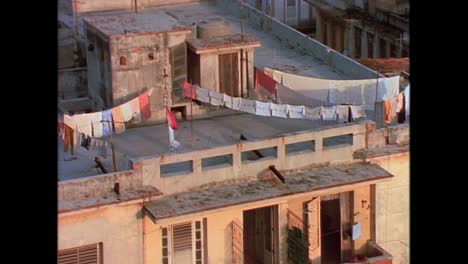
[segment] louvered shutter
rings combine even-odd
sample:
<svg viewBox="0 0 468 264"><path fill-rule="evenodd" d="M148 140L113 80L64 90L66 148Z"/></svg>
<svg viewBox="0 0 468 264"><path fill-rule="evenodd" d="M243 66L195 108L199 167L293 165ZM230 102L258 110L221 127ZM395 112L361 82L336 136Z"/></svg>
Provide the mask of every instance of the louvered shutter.
<svg viewBox="0 0 468 264"><path fill-rule="evenodd" d="M311 200L307 205L307 209L308 213L307 212L308 224L308 231L309 253L309 261L311 261L320 255L320 250L321 252L320 245L320 196Z"/></svg>
<svg viewBox="0 0 468 264"><path fill-rule="evenodd" d="M101 264L100 243L95 243L97 244L93 244L70 249L60 250L58 254L58 264Z"/></svg>
<svg viewBox="0 0 468 264"><path fill-rule="evenodd" d="M175 264L184 263L192 263L192 223L190 222L174 225L172 229L173 233L173 244L174 262Z"/></svg>

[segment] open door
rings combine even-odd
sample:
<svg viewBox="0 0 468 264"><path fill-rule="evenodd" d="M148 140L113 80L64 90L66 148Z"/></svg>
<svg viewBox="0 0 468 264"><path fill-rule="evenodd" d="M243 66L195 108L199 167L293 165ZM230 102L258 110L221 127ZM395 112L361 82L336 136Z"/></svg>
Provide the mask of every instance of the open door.
<svg viewBox="0 0 468 264"><path fill-rule="evenodd" d="M269 263L273 264L276 263L275 258L276 260L275 253L275 243L276 239L275 232L275 226L277 226L277 206L272 206L270 207L264 208L265 220L265 226L264 247L265 245L264 252L264 259L265 263Z"/></svg>
<svg viewBox="0 0 468 264"><path fill-rule="evenodd" d="M320 231L320 197L315 197L311 201L307 203L307 216L309 251L309 263L316 264L320 264L321 262Z"/></svg>

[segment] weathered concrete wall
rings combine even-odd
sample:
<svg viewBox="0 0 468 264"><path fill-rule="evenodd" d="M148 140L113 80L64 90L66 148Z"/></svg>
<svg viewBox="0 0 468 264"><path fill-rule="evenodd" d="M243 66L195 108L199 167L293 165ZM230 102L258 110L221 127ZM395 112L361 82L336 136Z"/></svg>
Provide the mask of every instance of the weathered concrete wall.
<svg viewBox="0 0 468 264"><path fill-rule="evenodd" d="M376 242L392 255L394 264L405 264L409 263L409 220L410 216L409 185L409 152L400 154L388 155L368 160L372 163L377 164L394 175L390 182L376 184Z"/></svg>
<svg viewBox="0 0 468 264"><path fill-rule="evenodd" d="M88 93L87 84L87 68L80 68L76 70L62 71L64 70L58 72L58 80L59 98L67 100L68 99L73 99L78 98L87 97Z"/></svg>
<svg viewBox="0 0 468 264"><path fill-rule="evenodd" d="M387 128L388 134L388 138L389 144L408 144L410 139L409 130L409 123L403 123L405 124L400 124L392 126Z"/></svg>
<svg viewBox="0 0 468 264"><path fill-rule="evenodd" d="M312 164L335 163L353 161L353 151L365 148L365 140L366 122L321 130L286 135L271 139L252 141L247 141L241 144L220 147L202 151L180 153L173 153L169 155L152 158L146 158L142 161L134 161L132 166L140 168L144 176L143 183L152 185L166 193L182 192L209 183L246 177L254 177L265 173L269 165L275 165L279 170L297 168ZM233 158L233 165L207 170L202 170L201 166L202 158L231 154ZM277 157L267 157L254 161L241 162L241 152L259 149L268 147L277 147ZM161 177L160 166L185 161L192 161L192 172L183 172L173 175ZM285 150L286 144L308 141L315 140L315 151L286 155ZM347 134L353 134L353 145L339 145L324 149L322 147L323 137L330 137Z"/></svg>
<svg viewBox="0 0 468 264"><path fill-rule="evenodd" d="M111 173L104 175L64 181L60 181L58 184L58 200L75 200L84 199L92 197L101 197L113 192L115 182L119 182L121 192L124 192L128 190L134 190L143 186L142 181L142 174L138 171L125 171L123 172Z"/></svg>
<svg viewBox="0 0 468 264"><path fill-rule="evenodd" d="M207 237L204 242L207 243L207 252L204 253L208 255L208 263L223 263L228 264L232 263L232 234L231 223L234 219L238 219L241 224L243 221L243 210L226 210L221 213L211 214L202 217L194 218L186 218L177 222L171 222L163 224L155 224L148 218L145 227L145 245L148 250L145 255L145 264L156 263L162 263L162 239L161 228L181 222L200 220L201 221L203 217L207 217Z"/></svg>
<svg viewBox="0 0 468 264"><path fill-rule="evenodd" d="M87 51L88 85L88 95L93 101L95 109L100 110L110 107L110 95L105 92L111 88L111 82L108 62L109 60L108 39L86 23L85 24L87 44L86 43ZM88 49L92 46L92 50Z"/></svg>
<svg viewBox="0 0 468 264"><path fill-rule="evenodd" d="M351 79L362 79L375 78L378 74L369 68L347 57L312 38L296 30L276 19L271 17L252 7L247 4L243 4L242 12L243 16L246 20L246 22L258 29L271 34L281 41L287 46L300 52L314 57L347 76ZM230 2L218 0L217 3L230 10L234 10L233 14L237 15L236 7L240 4L236 1Z"/></svg>
<svg viewBox="0 0 468 264"><path fill-rule="evenodd" d="M143 263L142 228L142 221L141 204L136 205L116 206L80 214L58 217L58 250L71 248L89 244L103 242L103 258L105 263L127 264L128 263Z"/></svg>
<svg viewBox="0 0 468 264"><path fill-rule="evenodd" d="M372 239L371 232L371 220L373 216L372 207L373 202L371 199L371 186L367 186L354 190L353 195L354 195L353 199L354 203L353 208L353 222L361 224L361 231L362 233L360 237L353 241L354 247L354 254L366 254L368 240Z"/></svg>
<svg viewBox="0 0 468 264"><path fill-rule="evenodd" d="M112 38L110 46L111 52L110 60L112 72L112 95L114 104L118 105L130 99L145 89L149 89L153 88L153 92L150 98L150 107L152 114L150 119L144 122L150 123L165 119L164 98L164 93L167 88L168 96L168 105L172 105L172 79L171 64L169 58L169 48L184 43L186 39L191 38L191 34L183 33L164 33L162 34L152 34L136 36L125 36ZM121 55L125 57L127 61L127 65L123 66L119 64ZM154 60L149 59L150 53L154 53ZM165 69L167 77L163 78Z"/></svg>

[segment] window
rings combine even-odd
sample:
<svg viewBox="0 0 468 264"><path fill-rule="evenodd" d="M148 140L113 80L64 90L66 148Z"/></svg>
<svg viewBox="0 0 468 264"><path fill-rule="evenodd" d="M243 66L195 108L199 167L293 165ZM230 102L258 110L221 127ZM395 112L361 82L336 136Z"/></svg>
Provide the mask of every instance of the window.
<svg viewBox="0 0 468 264"><path fill-rule="evenodd" d="M288 144L286 146L286 155L295 154L300 154L310 152L314 152L315 150L315 141L313 140L311 141L307 141L294 143Z"/></svg>
<svg viewBox="0 0 468 264"><path fill-rule="evenodd" d="M267 147L269 148L265 148L248 151L245 151L241 153L241 157L242 163L246 163L246 162L259 160L265 158L276 158L277 156L277 147Z"/></svg>
<svg viewBox="0 0 468 264"><path fill-rule="evenodd" d="M161 177L164 177L176 175L191 173L193 172L193 164L191 160L190 161L186 161L161 165L160 168Z"/></svg>
<svg viewBox="0 0 468 264"><path fill-rule="evenodd" d="M189 263L196 264L202 264L205 262L204 258L206 253L206 249L204 242L206 234L205 229L206 228L205 221L195 221L193 222L188 222L176 224L168 227L162 228L162 263L165 264L169 263L176 264L182 263L183 264Z"/></svg>
<svg viewBox="0 0 468 264"><path fill-rule="evenodd" d="M60 250L58 252L58 264L103 264L102 249L102 243L92 244L68 249Z"/></svg>
<svg viewBox="0 0 468 264"><path fill-rule="evenodd" d="M353 134L346 134L338 136L323 138L323 148L326 149L330 148L339 147L352 146L353 144Z"/></svg>
<svg viewBox="0 0 468 264"><path fill-rule="evenodd" d="M232 154L225 154L227 155L223 155L205 158L202 159L202 170L204 170L214 168L218 168L222 167L231 166L233 163L233 159Z"/></svg>

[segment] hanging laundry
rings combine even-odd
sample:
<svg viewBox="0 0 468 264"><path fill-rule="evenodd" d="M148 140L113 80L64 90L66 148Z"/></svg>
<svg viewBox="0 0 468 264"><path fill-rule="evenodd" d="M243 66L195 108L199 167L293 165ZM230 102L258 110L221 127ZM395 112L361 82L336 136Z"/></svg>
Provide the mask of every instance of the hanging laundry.
<svg viewBox="0 0 468 264"><path fill-rule="evenodd" d="M358 118L366 117L365 111L363 106L362 105L358 106L350 105L351 112L351 116L353 120L356 120Z"/></svg>
<svg viewBox="0 0 468 264"><path fill-rule="evenodd" d="M86 135L91 135L91 123L90 118L91 114L89 113L85 113L87 114L74 115L75 124L78 126L78 131L85 134Z"/></svg>
<svg viewBox="0 0 468 264"><path fill-rule="evenodd" d="M271 104L272 116L284 118L287 118L288 116L287 104Z"/></svg>
<svg viewBox="0 0 468 264"><path fill-rule="evenodd" d="M337 107L338 121L340 123L347 123L349 120L349 105L339 105L335 107Z"/></svg>
<svg viewBox="0 0 468 264"><path fill-rule="evenodd" d="M405 106L404 108L406 101L405 103L406 97L405 99L404 93L400 93L402 94L402 103L403 107L401 107L401 109L398 114L398 123L404 123L406 119L406 111Z"/></svg>
<svg viewBox="0 0 468 264"><path fill-rule="evenodd" d="M176 139L175 141L174 130L174 129L177 130L178 129L178 125L175 118L169 108L169 107L166 106L166 111L168 123L168 127L169 141L170 145L169 146L170 151L174 151L175 150L180 146L180 141L179 143Z"/></svg>
<svg viewBox="0 0 468 264"><path fill-rule="evenodd" d="M58 125L57 130L58 136L62 141L63 143L65 136L65 124L62 122L58 122Z"/></svg>
<svg viewBox="0 0 468 264"><path fill-rule="evenodd" d="M334 88L330 87L329 94L329 101L330 105L350 104L357 105L362 105L363 103L363 94L362 87L359 85L355 86L353 86L345 88ZM330 82L330 86L332 86L334 82Z"/></svg>
<svg viewBox="0 0 468 264"><path fill-rule="evenodd" d="M199 87L196 87L196 98L201 102L206 103L210 103L210 90L208 89L203 88Z"/></svg>
<svg viewBox="0 0 468 264"><path fill-rule="evenodd" d="M410 114L410 84L409 84L404 88L405 104L406 119L408 119L408 118Z"/></svg>
<svg viewBox="0 0 468 264"><path fill-rule="evenodd" d="M223 94L219 93L215 91L211 90L209 95L210 97L210 104L216 106L218 106L223 105Z"/></svg>
<svg viewBox="0 0 468 264"><path fill-rule="evenodd" d="M385 123L390 124L392 121L392 104L391 100L384 100L384 119Z"/></svg>
<svg viewBox="0 0 468 264"><path fill-rule="evenodd" d="M322 107L321 111L322 119L323 120L336 120L337 118L337 111L336 106L331 106L329 107Z"/></svg>
<svg viewBox="0 0 468 264"><path fill-rule="evenodd" d="M232 109L238 111L240 111L241 104L242 102L242 98L238 97L232 97Z"/></svg>
<svg viewBox="0 0 468 264"><path fill-rule="evenodd" d="M100 142L99 148L98 155L105 159L107 159L107 142L105 141L101 141L103 142Z"/></svg>
<svg viewBox="0 0 468 264"><path fill-rule="evenodd" d="M123 104L122 104L119 106L121 110L123 118L123 121L126 122L130 121L132 118L133 117L132 110L130 103L131 102L127 102Z"/></svg>
<svg viewBox="0 0 468 264"><path fill-rule="evenodd" d="M195 87L186 81L183 82L184 95L186 98L195 99L196 99L196 92Z"/></svg>
<svg viewBox="0 0 468 264"><path fill-rule="evenodd" d="M321 111L322 107L314 107L316 108L305 107L305 119L310 120L320 120L321 118Z"/></svg>
<svg viewBox="0 0 468 264"><path fill-rule="evenodd" d="M255 114L256 110L256 101L254 100L247 99L241 98L240 109L240 111L252 114Z"/></svg>
<svg viewBox="0 0 468 264"><path fill-rule="evenodd" d="M391 105L391 117L392 119L396 117L398 104L398 96L396 96L390 99Z"/></svg>
<svg viewBox="0 0 468 264"><path fill-rule="evenodd" d="M91 138L89 135L84 135L86 134L82 133L81 136L82 137L81 144L82 147L87 149L88 151L89 149Z"/></svg>
<svg viewBox="0 0 468 264"><path fill-rule="evenodd" d="M254 86L255 91L259 91L261 85L261 87L262 87L272 95L275 95L276 85L277 82L270 77L268 76L262 71L257 68L255 68L255 88Z"/></svg>
<svg viewBox="0 0 468 264"><path fill-rule="evenodd" d="M233 101L232 98L234 98L226 94L223 94L223 98L222 103L225 107L232 109L232 105Z"/></svg>
<svg viewBox="0 0 468 264"><path fill-rule="evenodd" d="M397 102L395 111L399 113L404 109L404 97L403 93L399 93L397 97Z"/></svg>
<svg viewBox="0 0 468 264"><path fill-rule="evenodd" d="M64 143L63 141L64 147L64 152L68 152L68 149L73 147L74 143L74 130L70 127L67 125L65 125L64 128Z"/></svg>
<svg viewBox="0 0 468 264"><path fill-rule="evenodd" d="M305 117L305 110L303 105L287 105L287 109L289 114L289 118L302 119L306 118Z"/></svg>
<svg viewBox="0 0 468 264"><path fill-rule="evenodd" d="M399 90L399 76L387 78L378 78L371 79L349 80L336 80L322 79L286 73L281 71L265 68L265 71L271 73L275 81L307 97L326 102L322 105L334 104L328 101L329 89L348 89L354 87L361 87L363 94L363 103L368 110L372 110L374 106L375 100L380 101L392 98L392 97L397 95ZM360 99L358 97L354 97L355 92L352 92L350 98ZM376 99L376 88L378 85L378 93ZM303 104L306 106L312 106L310 105Z"/></svg>
<svg viewBox="0 0 468 264"><path fill-rule="evenodd" d="M101 112L102 114L101 121L102 119L102 124L103 132L102 136L105 137L111 136L112 132L112 126L113 122L112 115L112 109L108 109Z"/></svg>
<svg viewBox="0 0 468 264"><path fill-rule="evenodd" d="M328 91L322 92L323 96L322 100L318 100L314 98L309 97L299 93L281 84L276 84L277 94L277 102L281 104L302 105L310 107L315 107L325 105L327 105Z"/></svg>
<svg viewBox="0 0 468 264"><path fill-rule="evenodd" d="M258 101L256 101L256 105L255 106L256 108L255 113L256 115L265 116L271 116L271 110L270 112L271 107L271 103L262 102Z"/></svg>
<svg viewBox="0 0 468 264"><path fill-rule="evenodd" d="M138 96L139 108L140 108L141 116L144 121L148 120L151 116L151 112L148 93L147 91Z"/></svg>
<svg viewBox="0 0 468 264"><path fill-rule="evenodd" d="M125 131L125 127L123 115L120 106L115 106L117 107L112 108L112 113L114 128L115 133L119 134Z"/></svg>
<svg viewBox="0 0 468 264"><path fill-rule="evenodd" d="M166 106L166 111L168 119L168 122L170 122L171 126L174 130L177 130L178 128L178 124L175 117L172 112L168 106Z"/></svg>
<svg viewBox="0 0 468 264"><path fill-rule="evenodd" d="M76 150L78 145L79 147L81 144L81 139L82 141L81 134L78 130L78 129L77 125L74 130L74 135L75 139L74 143L74 147Z"/></svg>
<svg viewBox="0 0 468 264"><path fill-rule="evenodd" d="M98 138L102 137L103 133L103 128L101 120L102 120L102 113L100 112L93 112L95 113L91 113L87 114L87 117L91 123L91 127L92 131L91 130L92 137Z"/></svg>
<svg viewBox="0 0 468 264"><path fill-rule="evenodd" d="M399 75L395 76L386 78L379 78L378 87L378 101L387 100L389 100L394 97L398 95L399 91L399 87L400 77Z"/></svg>
<svg viewBox="0 0 468 264"><path fill-rule="evenodd" d="M131 122L134 124L138 124L142 122L142 118L140 110L139 99L138 97L133 99L128 102L129 103L132 115L132 117Z"/></svg>

